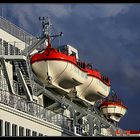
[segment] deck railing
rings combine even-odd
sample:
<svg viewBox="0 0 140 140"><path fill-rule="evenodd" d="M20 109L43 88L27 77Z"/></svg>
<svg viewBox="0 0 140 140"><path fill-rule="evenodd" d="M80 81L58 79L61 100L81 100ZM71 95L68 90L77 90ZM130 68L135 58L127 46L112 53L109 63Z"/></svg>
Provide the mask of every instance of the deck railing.
<svg viewBox="0 0 140 140"><path fill-rule="evenodd" d="M0 28L14 36L20 40L24 42L25 42L26 46L25 44L25 47L28 47L33 44L37 41L39 40L34 36L28 33L14 24L0 16ZM44 44L42 44L38 47L43 48L44 48ZM0 50L3 51L5 50ZM10 53L9 51L9 53L8 56ZM2 45L1 43L0 45Z"/></svg>
<svg viewBox="0 0 140 140"><path fill-rule="evenodd" d="M74 133L81 135L82 135L81 127L80 125L74 126L73 125L73 120L71 118L67 117L62 114L58 114L38 104L31 102L28 101L24 98L18 95L14 94L10 94L8 91L0 89L0 103L4 104L13 108L21 111L36 117L42 120L44 120L48 122L52 123L66 129L71 132ZM78 131L79 130L81 131Z"/></svg>
<svg viewBox="0 0 140 140"><path fill-rule="evenodd" d="M30 41L35 37L30 34L26 32L25 31L14 24L0 16L0 28L1 28L7 32L18 38L24 42L28 44L30 43Z"/></svg>

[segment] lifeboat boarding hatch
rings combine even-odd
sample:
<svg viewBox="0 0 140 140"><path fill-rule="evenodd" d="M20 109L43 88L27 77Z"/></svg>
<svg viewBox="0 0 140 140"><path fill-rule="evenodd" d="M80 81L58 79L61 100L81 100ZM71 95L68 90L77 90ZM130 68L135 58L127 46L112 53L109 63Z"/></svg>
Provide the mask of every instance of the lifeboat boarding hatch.
<svg viewBox="0 0 140 140"><path fill-rule="evenodd" d="M23 49L21 53L17 55L13 54L10 57L8 52L7 56L2 54L0 55L1 71L1 80L0 87L1 91L6 91L7 95L13 97L18 95L19 96L23 97L29 102L31 106L35 105L36 108L34 108L33 113L35 110L39 113L39 118L43 119L44 120L49 121L57 125L60 125L64 131L69 131L71 135L84 136L99 136L106 135L115 136L116 132L119 128L117 127L106 119L99 111L96 107L97 106L92 106L85 102L81 100L79 100L85 104L85 106L81 106L81 105L76 103L72 98L68 98L66 97L62 94L58 94L52 87L46 86L39 82L37 78L32 71L32 69L30 65L30 54L42 44L46 39L46 33L45 35L40 38L41 39L36 40L30 44L26 44L26 40L24 45L28 45ZM37 110L37 106L36 102L42 105L41 109ZM5 24L3 24L3 30L6 23L6 21L1 19ZM105 132L108 134L104 134L103 130L109 130ZM9 70L13 74L8 74ZM5 61L7 64L8 66L5 65ZM66 120L64 124L64 119ZM1 46L2 48L5 46ZM77 56L78 58L78 54L77 52ZM42 116L44 117L40 117L40 115ZM110 132L110 134L107 133ZM58 120L56 121L53 120Z"/></svg>

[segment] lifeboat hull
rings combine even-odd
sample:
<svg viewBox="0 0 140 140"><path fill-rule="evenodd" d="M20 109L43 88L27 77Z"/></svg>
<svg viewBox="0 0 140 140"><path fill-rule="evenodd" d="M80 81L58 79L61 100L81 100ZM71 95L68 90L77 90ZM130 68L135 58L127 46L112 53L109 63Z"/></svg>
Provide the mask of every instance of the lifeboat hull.
<svg viewBox="0 0 140 140"><path fill-rule="evenodd" d="M106 105L108 104L102 105L101 105L100 109L107 118L113 120L117 122L121 121L120 120L125 114L127 110L124 106L115 104L113 104L109 103L111 104Z"/></svg>
<svg viewBox="0 0 140 140"><path fill-rule="evenodd" d="M62 88L63 90L70 91L71 89L84 83L87 77L87 73L82 71L77 67L73 64L69 62L56 60L41 60L43 61L38 61L33 63L32 66L33 71L41 82L45 83L43 84L48 84L48 80L51 80L51 84L59 88Z"/></svg>
<svg viewBox="0 0 140 140"><path fill-rule="evenodd" d="M78 97L93 105L94 105L97 100L104 98L108 96L110 91L110 86L105 85L104 83L97 78L96 78L92 76L88 76L88 79L81 85L76 87Z"/></svg>

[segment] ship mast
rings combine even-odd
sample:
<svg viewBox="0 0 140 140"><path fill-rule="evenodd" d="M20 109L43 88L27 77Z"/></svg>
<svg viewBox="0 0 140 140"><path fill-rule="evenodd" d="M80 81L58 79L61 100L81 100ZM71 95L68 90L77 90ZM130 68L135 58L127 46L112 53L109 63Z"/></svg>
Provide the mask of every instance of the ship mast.
<svg viewBox="0 0 140 140"><path fill-rule="evenodd" d="M50 26L52 25L50 20L47 16L46 18L44 17L40 18L42 17L39 17L39 20L42 21L42 30L43 36L46 35L46 36L50 35Z"/></svg>
<svg viewBox="0 0 140 140"><path fill-rule="evenodd" d="M43 17L42 18L40 17L39 16L39 20L42 21L42 35L43 37L46 36L48 40L48 47L46 48L51 48L50 39L50 26L52 25L50 19L51 18L45 17L47 18Z"/></svg>
<svg viewBox="0 0 140 140"><path fill-rule="evenodd" d="M47 48L51 48L51 43L55 38L63 35L61 31L60 34L54 35L50 35L50 26L52 25L50 19L51 18L45 17L47 18L43 17L41 18L40 16L39 19L42 23L42 32L41 37L37 38L40 40L38 40L34 43L24 49L22 52L23 55L28 55L26 54L30 55L37 47L38 49L38 45L39 47L43 42L44 44L44 42L46 39L47 37L48 42L47 40L48 43ZM53 39L50 39L51 38Z"/></svg>

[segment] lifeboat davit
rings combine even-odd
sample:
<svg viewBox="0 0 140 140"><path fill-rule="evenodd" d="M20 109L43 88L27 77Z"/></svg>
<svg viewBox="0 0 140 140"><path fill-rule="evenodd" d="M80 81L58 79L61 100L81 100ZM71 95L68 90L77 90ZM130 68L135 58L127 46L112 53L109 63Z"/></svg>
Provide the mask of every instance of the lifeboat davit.
<svg viewBox="0 0 140 140"><path fill-rule="evenodd" d="M99 106L99 108L104 115L108 120L112 120L117 122L121 121L120 120L125 114L128 108L124 105L122 101L119 99L118 98L116 94L116 93L111 96L105 99Z"/></svg>

